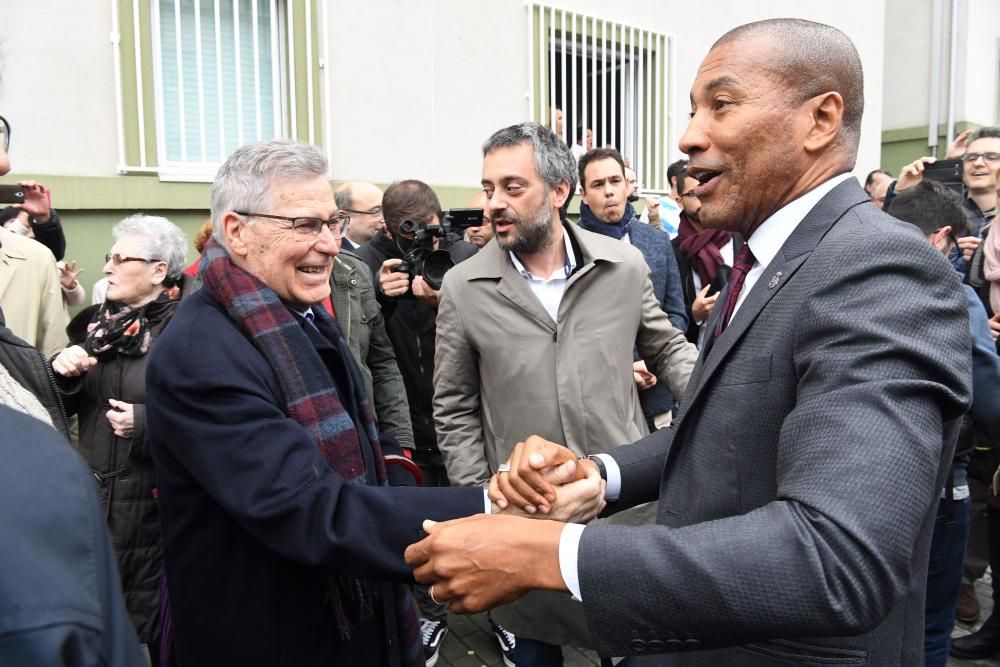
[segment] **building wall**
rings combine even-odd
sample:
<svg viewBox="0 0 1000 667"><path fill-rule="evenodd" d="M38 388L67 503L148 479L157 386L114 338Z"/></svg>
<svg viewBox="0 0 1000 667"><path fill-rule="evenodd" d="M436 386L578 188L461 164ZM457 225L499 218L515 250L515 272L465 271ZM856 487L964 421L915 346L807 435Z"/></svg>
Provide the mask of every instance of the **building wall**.
<svg viewBox="0 0 1000 667"><path fill-rule="evenodd" d="M328 28L331 39L328 74L332 99L341 99L331 111L335 177L383 181L412 176L443 185L476 186L481 165L480 144L496 129L524 119L528 112L528 14L522 0L498 0L487 3L472 3L459 0L387 0L356 3L345 0L329 0ZM670 142L671 160L681 156L676 144L689 112L688 91L700 62L714 40L730 28L753 20L792 15L835 25L848 33L859 49L866 72L866 107L859 160L861 170L878 163L881 139L882 42L885 1L850 0L832 5L781 0L749 3L739 0L716 0L702 9L674 0L635 0L611 4L603 0L575 0L556 4L573 11L677 36L673 114L676 131ZM372 25L379 25L379 35L373 40Z"/></svg>
<svg viewBox="0 0 1000 667"><path fill-rule="evenodd" d="M481 167L480 145L495 129L528 118L528 11L522 0L471 2L460 0L324 0L325 13L315 16L326 36L317 47L327 99L325 133L334 180L365 179L385 184L399 178L417 177L434 185L446 207L465 205L478 186ZM208 210L208 183L163 183L154 175L117 175L118 154L111 0L82 3L57 0L35 0L0 39L3 79L0 89L0 111L12 122L14 172L2 181L34 177L53 188L55 206L63 213L71 243L69 256L82 260L90 282L99 275L112 223L136 210L157 211L175 219L192 232ZM671 158L680 157L676 144L689 112L687 93L699 64L713 41L728 29L746 21L793 15L836 25L853 38L865 65L867 106L858 165L861 176L879 160L885 0L845 0L833 6L784 0L749 3L742 0L719 0L700 8L674 0L635 0L617 3L594 0L560 0L558 4L570 10L676 36L672 113L675 131L668 141Z"/></svg>
<svg viewBox="0 0 1000 667"><path fill-rule="evenodd" d="M896 174L901 166L922 156L935 154L928 138L931 107L936 103L939 121L937 155L942 157L948 148L947 134L950 73L952 1L942 0L940 90L935 103L931 99L931 77L933 1L913 3L908 0L886 0L885 61L883 97L885 101L882 123L882 167ZM998 69L1000 65L1000 4L994 0L959 0L954 112L955 135L966 129L997 123L1000 113L998 106Z"/></svg>
<svg viewBox="0 0 1000 667"><path fill-rule="evenodd" d="M998 80L1000 76L1000 3L995 0L968 0L968 30L965 42L965 61L963 65L965 87L963 98L964 107L962 118L978 125L997 125L1000 120L1000 111L998 105Z"/></svg>
<svg viewBox="0 0 1000 667"><path fill-rule="evenodd" d="M78 175L115 175L117 142L111 33L111 10L109 1L67 2L56 0L34 0L21 5L4 23L4 29L0 35L0 109L12 126L11 158L16 172Z"/></svg>
<svg viewBox="0 0 1000 667"><path fill-rule="evenodd" d="M928 123L930 104L929 100L932 32L932 0L924 2L913 2L909 0L885 0L886 10L883 89L881 94L885 102L881 119L881 130L923 127L925 136ZM940 100L946 100L947 82L948 26L946 21L943 27L941 78L942 93L939 103L941 121L945 119L946 106Z"/></svg>

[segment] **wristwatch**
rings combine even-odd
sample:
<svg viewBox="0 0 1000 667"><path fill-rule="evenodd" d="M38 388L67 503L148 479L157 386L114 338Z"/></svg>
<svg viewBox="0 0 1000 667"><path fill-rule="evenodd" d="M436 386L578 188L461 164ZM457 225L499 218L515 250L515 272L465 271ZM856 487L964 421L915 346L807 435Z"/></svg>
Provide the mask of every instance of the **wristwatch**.
<svg viewBox="0 0 1000 667"><path fill-rule="evenodd" d="M607 472L605 465L603 461L599 456L595 455L588 455L586 458L594 462L597 468L602 479L603 479L606 483L608 479Z"/></svg>

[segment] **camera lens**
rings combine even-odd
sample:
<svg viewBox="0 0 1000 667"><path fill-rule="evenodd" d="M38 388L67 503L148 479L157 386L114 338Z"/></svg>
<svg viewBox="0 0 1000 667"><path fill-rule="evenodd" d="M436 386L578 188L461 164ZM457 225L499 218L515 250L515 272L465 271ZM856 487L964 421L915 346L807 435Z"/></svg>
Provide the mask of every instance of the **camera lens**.
<svg viewBox="0 0 1000 667"><path fill-rule="evenodd" d="M428 254L424 261L422 274L429 286L436 290L440 289L445 274L454 264L448 252L443 250L437 250Z"/></svg>

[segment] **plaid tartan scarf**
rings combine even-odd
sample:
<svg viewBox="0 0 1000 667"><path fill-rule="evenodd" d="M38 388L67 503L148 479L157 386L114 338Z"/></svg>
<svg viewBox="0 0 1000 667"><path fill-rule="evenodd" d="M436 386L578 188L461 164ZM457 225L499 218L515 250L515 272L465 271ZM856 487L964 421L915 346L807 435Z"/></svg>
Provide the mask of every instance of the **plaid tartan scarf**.
<svg viewBox="0 0 1000 667"><path fill-rule="evenodd" d="M329 467L349 484L362 485L366 483L365 463L357 427L344 405L344 399L353 401L360 424L370 445L378 484L386 485L387 476L373 411L364 390L363 378L334 319L321 308L313 309L318 329L336 348L345 361L354 391L352 396L343 395L306 332L275 292L257 278L234 264L225 250L211 238L204 248L200 271L206 289L223 307L229 316L266 359L279 380L288 415L309 432ZM341 639L349 639L354 623L371 618L380 602L381 583L344 577L333 577L329 598L336 613ZM394 585L395 611L403 665L423 665L422 647L413 601L406 586Z"/></svg>

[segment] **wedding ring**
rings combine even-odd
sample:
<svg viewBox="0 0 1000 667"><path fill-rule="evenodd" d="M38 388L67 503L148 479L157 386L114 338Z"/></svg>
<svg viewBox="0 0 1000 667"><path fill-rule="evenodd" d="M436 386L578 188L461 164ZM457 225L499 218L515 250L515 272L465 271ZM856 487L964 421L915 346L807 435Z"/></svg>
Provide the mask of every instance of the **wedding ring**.
<svg viewBox="0 0 1000 667"><path fill-rule="evenodd" d="M508 474L511 470L511 467L509 463L503 463L498 466L498 474L501 473L508 472Z"/></svg>
<svg viewBox="0 0 1000 667"><path fill-rule="evenodd" d="M434 594L434 585L431 585L428 590L429 596L435 604L440 605L446 604L444 601L437 600Z"/></svg>

